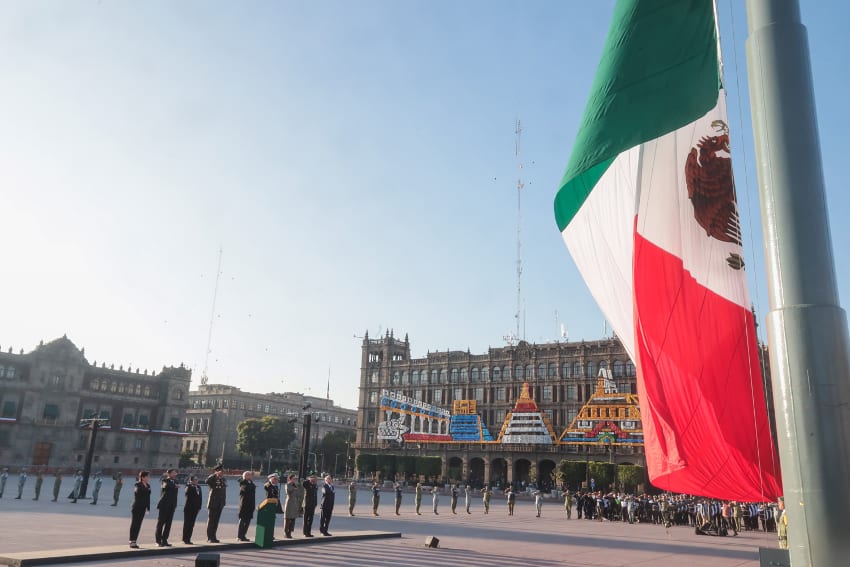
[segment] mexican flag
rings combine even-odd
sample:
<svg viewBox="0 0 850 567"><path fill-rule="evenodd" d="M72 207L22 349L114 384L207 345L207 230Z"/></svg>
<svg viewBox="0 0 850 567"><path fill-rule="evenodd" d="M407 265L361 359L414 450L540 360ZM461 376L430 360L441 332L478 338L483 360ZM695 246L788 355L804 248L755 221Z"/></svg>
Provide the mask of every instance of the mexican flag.
<svg viewBox="0 0 850 567"><path fill-rule="evenodd" d="M707 0L619 1L578 135L555 201L556 221L569 250L598 304L635 362L649 478L656 487L677 492L744 501L772 500L781 493L778 460L769 429L755 326L747 292L744 259L729 149L729 131L721 80L713 3Z"/></svg>

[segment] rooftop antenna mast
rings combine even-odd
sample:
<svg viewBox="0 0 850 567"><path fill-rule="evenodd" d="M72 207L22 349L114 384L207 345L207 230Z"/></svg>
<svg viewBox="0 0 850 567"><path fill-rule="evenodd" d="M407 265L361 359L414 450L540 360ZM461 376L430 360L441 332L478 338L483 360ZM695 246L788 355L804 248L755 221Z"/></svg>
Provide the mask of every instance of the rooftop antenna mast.
<svg viewBox="0 0 850 567"><path fill-rule="evenodd" d="M201 384L206 385L208 381L208 366L209 356L211 353L211 342L213 327L215 319L216 303L220 277L223 251L223 247L220 247L219 252L214 291L209 328L208 331L208 339L206 349L204 366L201 378Z"/></svg>
<svg viewBox="0 0 850 567"><path fill-rule="evenodd" d="M516 271L517 281L516 285L517 301L517 309L515 314L516 324L516 338L519 339L520 335L521 299L521 280L522 268L521 245L521 192L524 186L522 179L522 175L523 165L521 159L521 135L522 129L520 120L517 118L515 130L516 137L515 148L515 152L517 160L518 173L517 188L517 252Z"/></svg>
<svg viewBox="0 0 850 567"><path fill-rule="evenodd" d="M521 191L524 186L522 179L522 175L523 165L520 157L521 153L521 135L522 129L520 120L517 119L515 125L515 132L516 136L515 145L515 153L517 160L518 171L517 190L517 249L516 272L517 279L516 286L516 294L517 300L515 316L515 330L502 337L510 346L520 339L520 329L522 310L521 281L522 268L521 251Z"/></svg>

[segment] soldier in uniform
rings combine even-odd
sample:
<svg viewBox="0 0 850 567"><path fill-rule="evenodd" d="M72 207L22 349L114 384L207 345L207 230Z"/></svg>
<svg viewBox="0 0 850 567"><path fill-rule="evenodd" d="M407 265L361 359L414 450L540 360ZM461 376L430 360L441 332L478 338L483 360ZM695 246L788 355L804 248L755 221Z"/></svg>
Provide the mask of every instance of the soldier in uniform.
<svg viewBox="0 0 850 567"><path fill-rule="evenodd" d="M465 485L464 491L465 501L465 506L466 512L467 514L471 514L470 508L471 504L470 486L469 485Z"/></svg>
<svg viewBox="0 0 850 567"><path fill-rule="evenodd" d="M253 473L250 471L245 471L242 476L242 480L239 483L240 487L238 516L239 520L237 539L243 542L251 541L247 537L247 532L252 518L254 514L254 509L256 504L255 495L256 486L253 480Z"/></svg>
<svg viewBox="0 0 850 567"><path fill-rule="evenodd" d="M41 471L39 471L35 483L34 496L33 500L39 500L42 486L44 478L44 473Z"/></svg>
<svg viewBox="0 0 850 567"><path fill-rule="evenodd" d="M489 514L490 504L491 499L492 495L492 491L489 487L489 485L485 485L481 491L482 495L482 499L484 507L484 511L485 515Z"/></svg>
<svg viewBox="0 0 850 567"><path fill-rule="evenodd" d="M785 510L784 497L779 497L777 507L777 512L779 516L776 521L779 546L782 549L788 549L787 517Z"/></svg>
<svg viewBox="0 0 850 567"><path fill-rule="evenodd" d="M451 510L453 514L456 514L456 510L458 498L458 489L456 483L451 486L451 497L450 501L451 505Z"/></svg>
<svg viewBox="0 0 850 567"><path fill-rule="evenodd" d="M433 513L438 516L439 494L439 489L435 484L432 488L431 492L432 496L432 501Z"/></svg>
<svg viewBox="0 0 850 567"><path fill-rule="evenodd" d="M226 479L225 479L222 465L217 465L213 470L214 472L205 480L209 488L207 507L208 509L207 538L209 543L219 543L217 536L217 530L222 511L226 503Z"/></svg>
<svg viewBox="0 0 850 567"><path fill-rule="evenodd" d="M354 517L354 510L356 502L357 494L357 487L355 481L350 481L348 489L349 515Z"/></svg>
<svg viewBox="0 0 850 567"><path fill-rule="evenodd" d="M58 469L55 473L55 476L53 490L53 497L52 502L56 502L58 498L60 492L62 480L62 473Z"/></svg>
<svg viewBox="0 0 850 567"><path fill-rule="evenodd" d="M102 482L101 473L96 473L95 475L94 486L92 496L92 500L91 505L96 505L99 496L99 492L102 486Z"/></svg>
<svg viewBox="0 0 850 567"><path fill-rule="evenodd" d="M117 505L124 482L122 476L122 474L119 470L114 476L115 484L113 492L113 502L110 506L117 506Z"/></svg>
<svg viewBox="0 0 850 567"><path fill-rule="evenodd" d="M276 513L282 513L283 509L281 503L279 476L277 473L273 473L267 476L268 481L264 485L264 489L266 493L266 499L274 499L278 500L276 508Z"/></svg>
<svg viewBox="0 0 850 567"><path fill-rule="evenodd" d="M506 497L508 508L508 515L513 517L514 513L515 501L516 496L513 491L511 486L506 487Z"/></svg>
<svg viewBox="0 0 850 567"><path fill-rule="evenodd" d="M165 475L161 481L161 494L157 505L158 513L158 519L155 532L155 540L158 547L172 547L168 541L174 514L177 506L178 492L178 486L174 479L178 472L174 469L168 469Z"/></svg>
<svg viewBox="0 0 850 567"><path fill-rule="evenodd" d="M380 487L377 481L374 481L371 489L372 493L372 500L373 516L379 516L378 512L378 508L380 500Z"/></svg>
<svg viewBox="0 0 850 567"><path fill-rule="evenodd" d="M82 471L78 470L74 477L74 486L70 498L72 498L72 502L75 504L80 496L82 481Z"/></svg>
<svg viewBox="0 0 850 567"><path fill-rule="evenodd" d="M285 538L292 538L292 532L294 531L295 521L298 516L300 505L300 501L298 497L298 487L296 483L296 475L290 474L287 479L287 483L285 487L284 526Z"/></svg>
<svg viewBox="0 0 850 567"><path fill-rule="evenodd" d="M573 499L572 495L569 490L566 490L564 496L564 501L565 511L567 519L571 519L571 515L573 504Z"/></svg>
<svg viewBox="0 0 850 567"><path fill-rule="evenodd" d="M417 482L415 489L415 510L417 515L421 515L420 509L421 505L422 495L422 487L421 482Z"/></svg>
<svg viewBox="0 0 850 567"><path fill-rule="evenodd" d="M535 489L533 493L537 515L536 517L541 517L542 511L542 493L539 489Z"/></svg>
<svg viewBox="0 0 850 567"><path fill-rule="evenodd" d="M400 509L402 501L402 489L401 484L397 482L394 486L395 492L395 515L400 515Z"/></svg>
<svg viewBox="0 0 850 567"><path fill-rule="evenodd" d="M302 484L304 489L303 508L303 534L307 537L313 537L312 533L312 525L317 504L317 496L318 488L315 474L311 474Z"/></svg>
<svg viewBox="0 0 850 567"><path fill-rule="evenodd" d="M2 498L5 488L8 477L8 468L4 467L0 473L0 498Z"/></svg>
<svg viewBox="0 0 850 567"><path fill-rule="evenodd" d="M202 506L202 490L198 483L198 477L192 474L184 492L185 496L184 503L184 520L182 538L183 543L190 545L194 544L191 540L192 535L197 516ZM116 504L117 502L117 492L116 494Z"/></svg>
<svg viewBox="0 0 850 567"><path fill-rule="evenodd" d="M20 472L18 482L18 494L16 499L21 499L24 486L27 479L27 470L23 468Z"/></svg>

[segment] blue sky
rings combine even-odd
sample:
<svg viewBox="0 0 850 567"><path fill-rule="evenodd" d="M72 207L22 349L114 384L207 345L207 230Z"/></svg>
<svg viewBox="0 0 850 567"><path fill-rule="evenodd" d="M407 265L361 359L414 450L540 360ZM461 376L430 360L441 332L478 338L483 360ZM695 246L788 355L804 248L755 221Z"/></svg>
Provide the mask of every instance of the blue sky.
<svg viewBox="0 0 850 567"><path fill-rule="evenodd" d="M250 391L297 391L324 396L329 373L333 400L356 408L362 332L409 334L414 357L449 348L484 352L516 327L516 196L515 119L523 123L522 288L524 321L520 334L532 342L558 339L556 312L572 340L600 338L604 321L572 263L553 220L552 201L567 162L607 29L613 2L542 1L146 2L90 1L8 1L0 4L0 127L0 348L28 349L66 333L94 361L152 369L183 362L194 370L195 385L203 371L219 246L223 256L208 372L210 382L234 384ZM807 2L802 11L809 33L829 208L841 298L847 302L850 264L846 255L850 201L845 186L848 81L846 69L850 7L839 2ZM744 3L723 1L719 5L740 205L744 214L751 294L762 323L768 309L746 81Z"/></svg>

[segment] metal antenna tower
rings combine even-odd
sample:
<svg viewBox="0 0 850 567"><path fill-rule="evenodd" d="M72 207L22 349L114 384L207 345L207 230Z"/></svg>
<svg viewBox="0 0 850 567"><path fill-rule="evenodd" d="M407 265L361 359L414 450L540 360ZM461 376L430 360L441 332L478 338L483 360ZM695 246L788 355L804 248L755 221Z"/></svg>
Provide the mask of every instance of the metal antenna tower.
<svg viewBox="0 0 850 567"><path fill-rule="evenodd" d="M521 280L522 268L521 245L521 191L524 186L522 179L522 175L523 165L521 159L521 135L522 129L520 120L517 118L515 132L516 136L515 149L518 169L517 192L517 265L516 269L517 281L516 294L517 292L517 309L515 314L516 324L516 336L518 340L520 336L521 300ZM525 338L523 332L523 339Z"/></svg>
<svg viewBox="0 0 850 567"><path fill-rule="evenodd" d="M211 342L213 327L215 319L215 315L217 296L221 271L221 267L223 251L223 247L220 247L218 261L212 305L210 321L208 332L208 338L206 350L204 366L201 378L201 384L204 385L208 383L208 366L209 356L211 353Z"/></svg>

